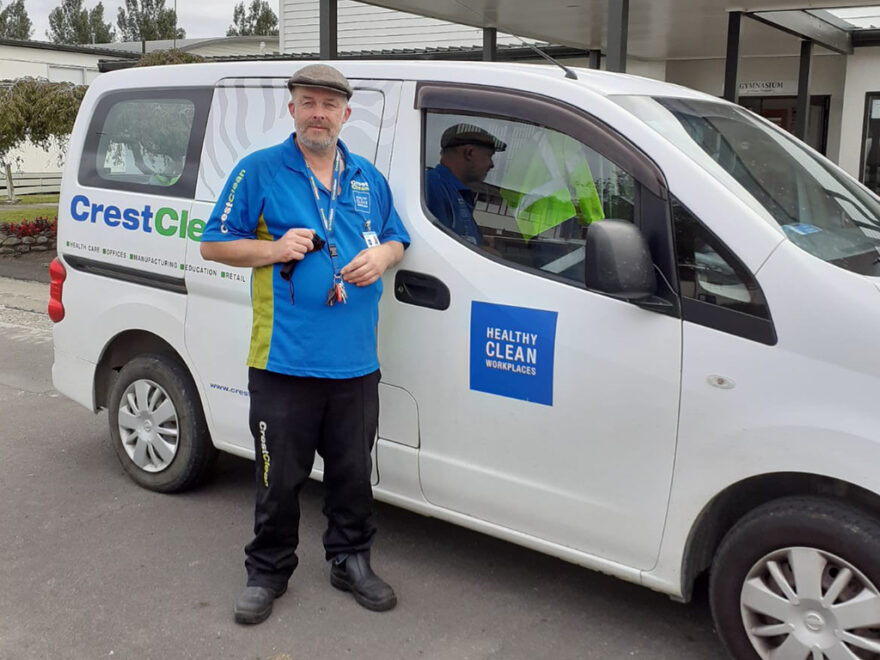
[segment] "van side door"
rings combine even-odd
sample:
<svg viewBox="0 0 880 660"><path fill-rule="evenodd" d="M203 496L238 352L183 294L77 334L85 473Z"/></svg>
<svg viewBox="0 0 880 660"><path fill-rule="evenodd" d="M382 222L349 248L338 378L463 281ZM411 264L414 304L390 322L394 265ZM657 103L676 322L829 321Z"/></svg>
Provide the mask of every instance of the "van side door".
<svg viewBox="0 0 880 660"><path fill-rule="evenodd" d="M407 390L417 401L419 425L418 464L422 493L430 503L504 528L641 569L651 568L657 558L670 488L675 451L680 385L682 327L675 292L661 285L658 304L648 308L585 288L585 235L591 223L614 219L635 223L647 238L657 268L668 281L675 281L668 202L663 176L656 166L623 137L579 109L526 91L424 82L415 91L414 105L404 99L398 124L399 133L422 137L395 148L391 183L413 239L380 322L380 354L385 383ZM442 147L462 141L443 136L473 136L482 131L502 142L483 181L471 181L472 201L454 191L457 185L441 167ZM430 190L439 178L449 184ZM475 228L466 216L471 205Z"/></svg>

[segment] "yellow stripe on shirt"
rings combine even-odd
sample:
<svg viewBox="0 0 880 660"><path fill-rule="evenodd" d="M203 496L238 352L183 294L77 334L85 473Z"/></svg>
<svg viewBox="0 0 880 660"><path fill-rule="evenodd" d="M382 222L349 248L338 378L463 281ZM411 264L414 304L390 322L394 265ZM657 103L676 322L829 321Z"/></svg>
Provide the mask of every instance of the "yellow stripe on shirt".
<svg viewBox="0 0 880 660"><path fill-rule="evenodd" d="M264 370L267 366L271 342L274 317L274 293L273 280L274 264L254 268L252 280L252 295L253 317L250 350L247 365ZM257 240L274 240L268 229L262 214L257 225Z"/></svg>

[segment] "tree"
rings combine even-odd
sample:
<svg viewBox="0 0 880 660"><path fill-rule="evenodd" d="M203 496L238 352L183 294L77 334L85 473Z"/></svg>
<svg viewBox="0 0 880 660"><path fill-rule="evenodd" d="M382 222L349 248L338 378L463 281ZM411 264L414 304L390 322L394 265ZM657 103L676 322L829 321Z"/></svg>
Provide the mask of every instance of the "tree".
<svg viewBox="0 0 880 660"><path fill-rule="evenodd" d="M8 39L29 40L33 32L32 24L30 19L24 6L24 0L15 0L6 7L0 10L0 38Z"/></svg>
<svg viewBox="0 0 880 660"><path fill-rule="evenodd" d="M226 36L255 36L260 35L275 36L279 34L277 17L266 0L251 0L246 12L244 1L238 3L234 8L233 25L229 26Z"/></svg>
<svg viewBox="0 0 880 660"><path fill-rule="evenodd" d="M28 142L47 151L53 146L59 147L62 152L66 151L67 142L87 86L56 82L27 77L12 81L0 81L0 163L6 165L7 177L10 176L9 153Z"/></svg>
<svg viewBox="0 0 880 660"><path fill-rule="evenodd" d="M123 41L147 41L163 39L185 39L185 30L181 28L176 28L176 14L173 9L165 9L165 0L125 0L125 8L120 7L118 11L117 24Z"/></svg>
<svg viewBox="0 0 880 660"><path fill-rule="evenodd" d="M98 4L89 11L89 22L91 35L93 40L92 43L109 43L115 41L116 37L116 33L109 22L104 23L104 8L102 2L98 2Z"/></svg>
<svg viewBox="0 0 880 660"><path fill-rule="evenodd" d="M110 24L104 22L104 8L101 1L90 11L83 8L83 0L62 0L61 5L52 10L49 15L49 29L46 34L51 41L58 44L76 44L109 43L115 39L115 33Z"/></svg>
<svg viewBox="0 0 880 660"><path fill-rule="evenodd" d="M147 66L181 64L205 62L204 58L198 55L188 53L179 49L169 49L167 50L157 50L142 56L138 61L135 66L141 67Z"/></svg>

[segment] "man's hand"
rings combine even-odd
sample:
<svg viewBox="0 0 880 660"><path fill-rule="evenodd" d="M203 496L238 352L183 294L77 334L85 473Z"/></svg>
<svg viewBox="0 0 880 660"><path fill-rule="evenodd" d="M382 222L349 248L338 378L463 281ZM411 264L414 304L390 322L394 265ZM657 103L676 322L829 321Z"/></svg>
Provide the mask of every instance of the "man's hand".
<svg viewBox="0 0 880 660"><path fill-rule="evenodd" d="M290 229L273 244L274 255L274 261L283 263L302 260L307 253L312 250L313 246L312 239L315 233L312 229L301 228Z"/></svg>
<svg viewBox="0 0 880 660"><path fill-rule="evenodd" d="M376 247L364 249L340 271L345 282L361 287L370 285L377 281L388 268L398 262L403 257L403 245L396 241L390 241Z"/></svg>

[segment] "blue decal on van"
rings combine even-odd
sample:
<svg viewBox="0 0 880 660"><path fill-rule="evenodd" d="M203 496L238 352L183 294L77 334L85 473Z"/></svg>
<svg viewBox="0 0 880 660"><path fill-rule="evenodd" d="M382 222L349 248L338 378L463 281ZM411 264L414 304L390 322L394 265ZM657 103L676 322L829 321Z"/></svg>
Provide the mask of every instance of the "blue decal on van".
<svg viewBox="0 0 880 660"><path fill-rule="evenodd" d="M470 373L470 389L552 406L555 340L557 312L472 301L471 314Z"/></svg>

